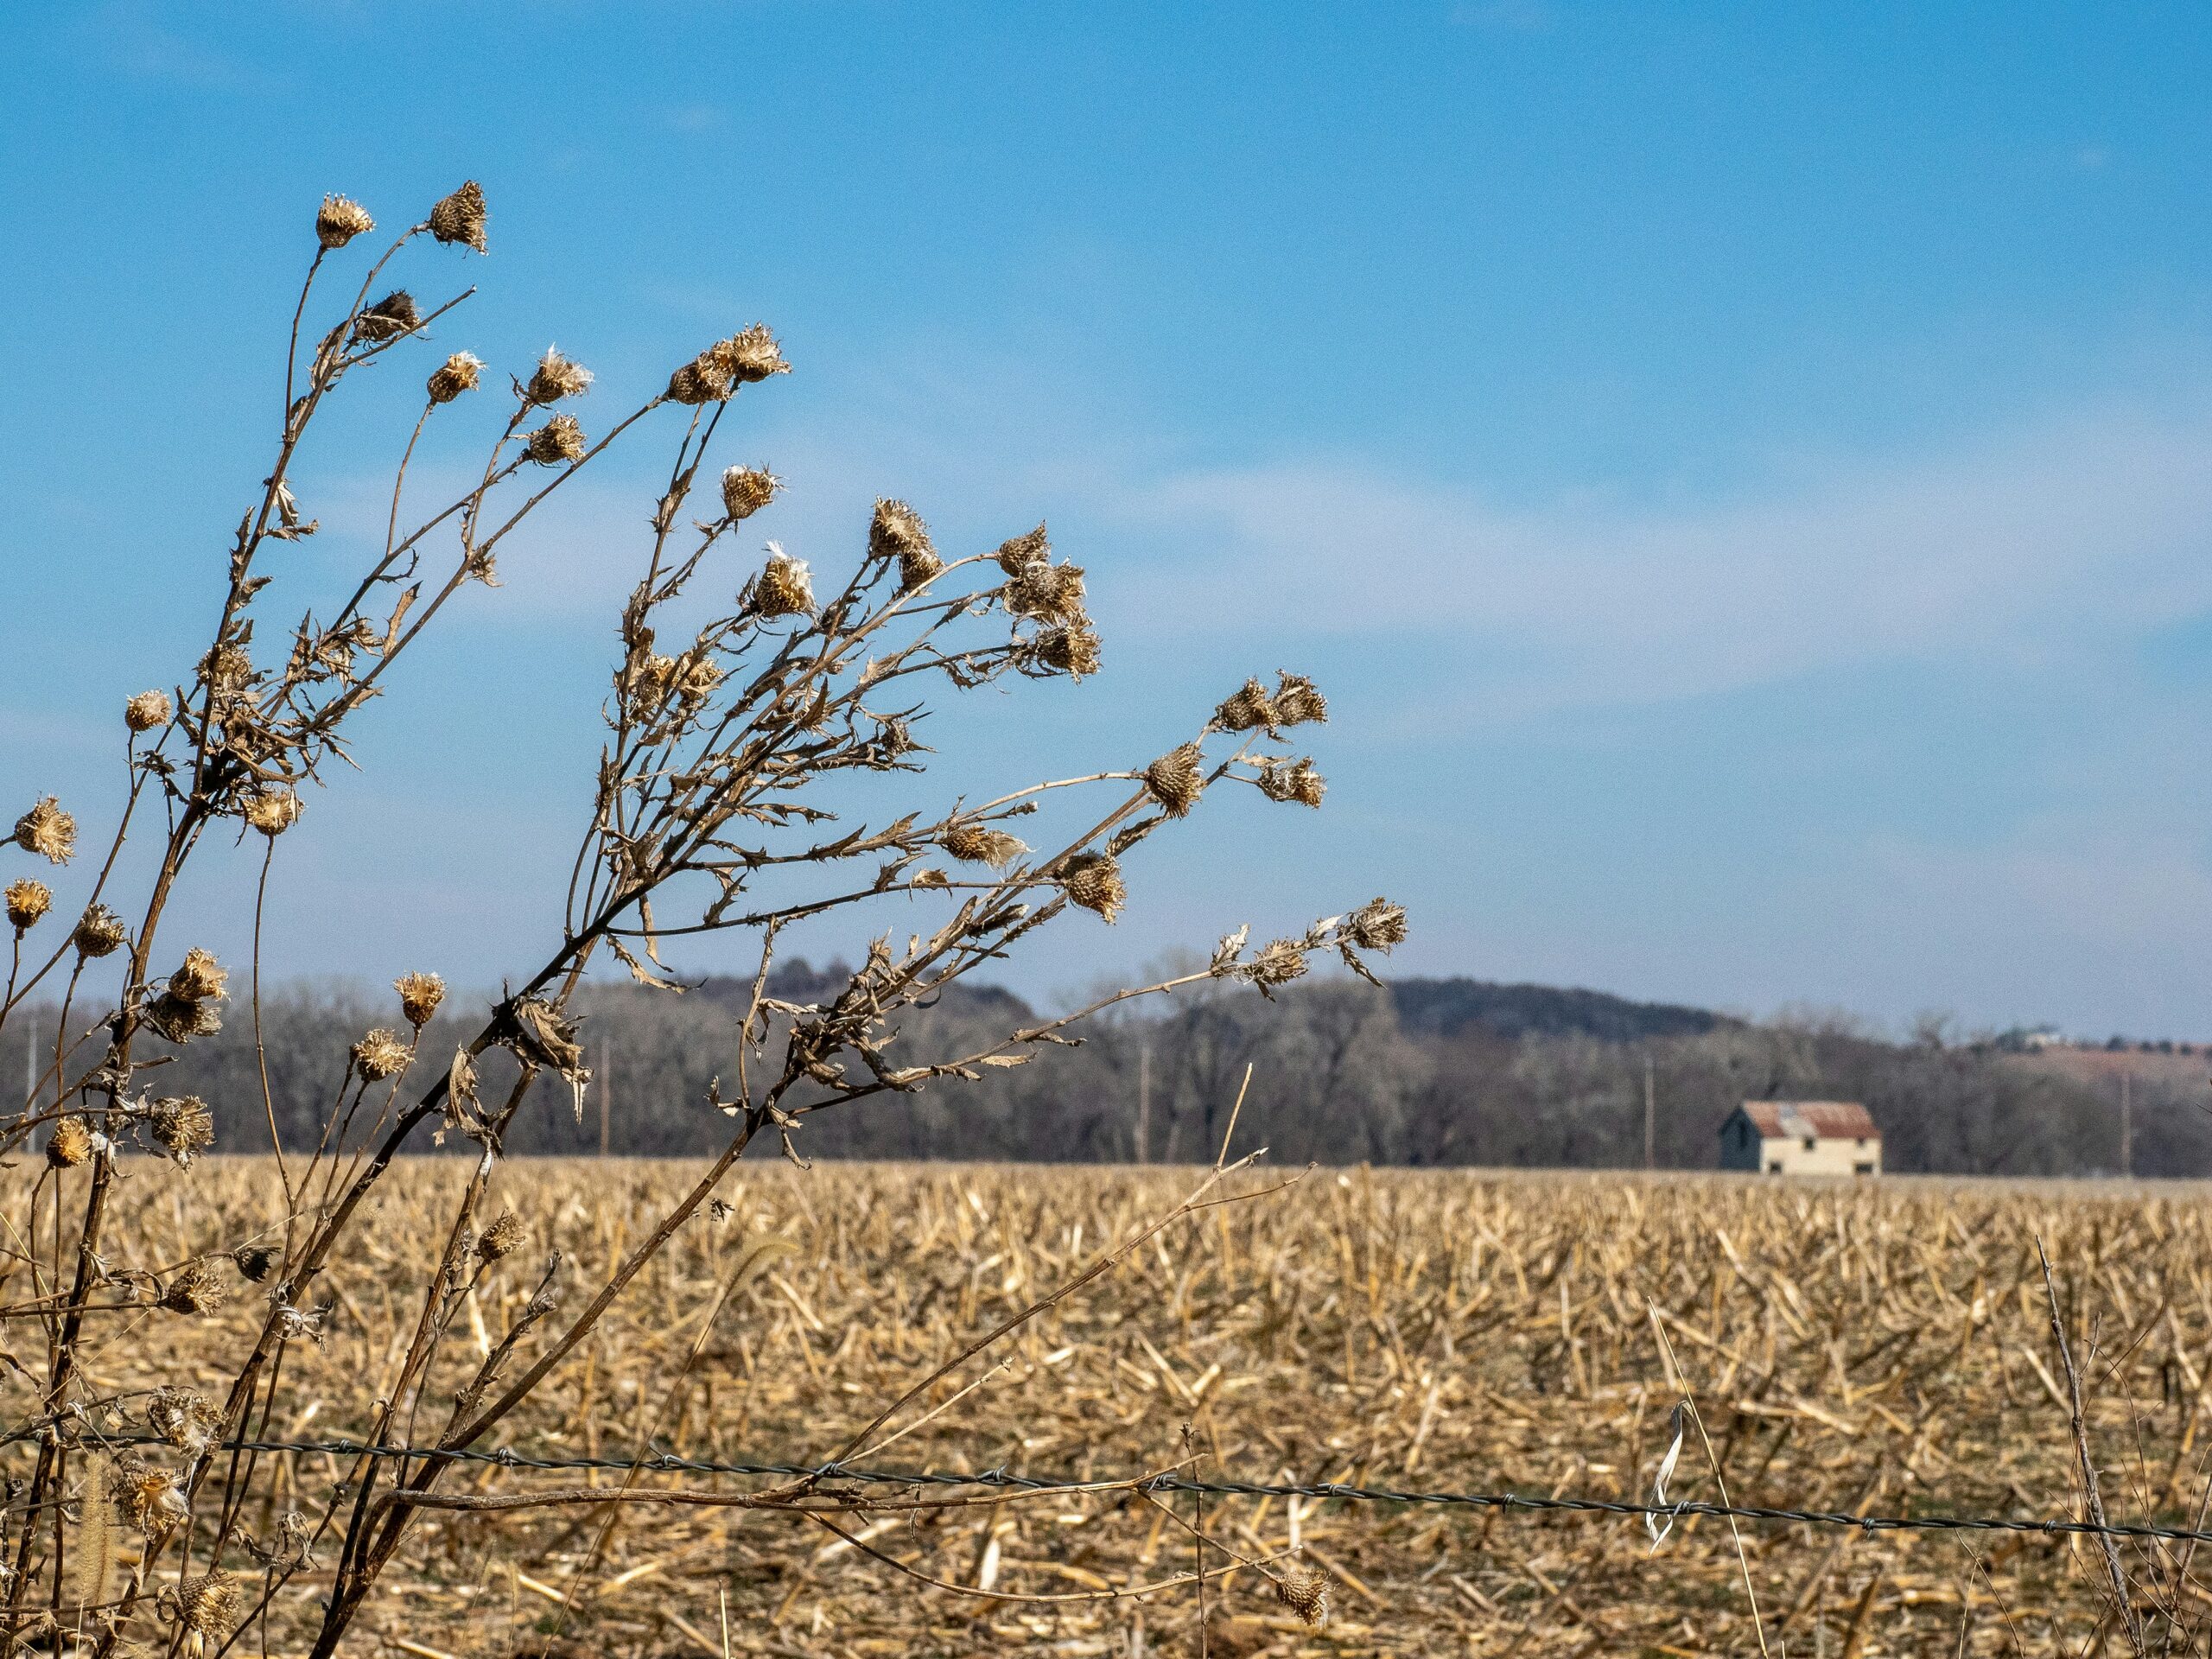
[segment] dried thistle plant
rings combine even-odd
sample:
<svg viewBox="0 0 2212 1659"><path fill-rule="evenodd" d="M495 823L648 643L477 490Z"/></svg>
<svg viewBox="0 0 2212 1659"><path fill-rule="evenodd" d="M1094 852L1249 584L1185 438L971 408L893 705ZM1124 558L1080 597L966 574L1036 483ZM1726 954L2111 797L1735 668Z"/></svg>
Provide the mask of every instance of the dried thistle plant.
<svg viewBox="0 0 2212 1659"><path fill-rule="evenodd" d="M1325 702L1302 676L1249 682L1160 758L969 802L928 802L916 728L932 691L958 695L1012 677L1088 677L1103 664L1084 568L1055 559L1043 524L975 553L940 548L914 506L880 499L849 562L737 549L737 526L772 509L782 481L742 464L713 474L704 516L687 512L735 397L791 372L775 334L757 322L704 346L594 438L563 408L594 386L592 372L555 349L510 378L512 400L458 493L424 510L409 502L410 462L484 381L484 363L461 349L423 369L421 408L393 477L385 533L336 610L269 626L273 550L320 533L296 493L303 447L352 372L416 342L468 296L425 307L385 273L412 243L485 251L488 204L471 181L407 226L307 334L325 268L376 226L351 198L325 198L286 358L286 402L267 479L236 524L213 635L178 692L144 691L125 706L130 787L105 849L67 901L79 919L42 957L24 949L55 896L27 875L5 889L16 945L0 1023L51 977L60 986L63 1033L0 1145L42 1149L45 1166L16 1236L54 1241L36 1260L49 1352L35 1413L13 1434L38 1449L0 1560L10 1641L96 1617L101 1658L158 1638L170 1651L217 1656L256 1627L322 1546L336 1557L311 1656L333 1654L423 1514L599 1499L443 1491L457 1455L482 1442L555 1376L696 1212L728 1213L717 1185L764 1136L794 1160L812 1114L1026 1063L1110 1005L1211 980L1280 987L1331 950L1357 971L1404 938L1404 912L1382 899L1246 954L1241 931L1194 972L1120 991L957 1054L902 1051L903 1017L1047 925L1114 920L1143 881L1143 846L1229 779L1316 805L1322 788L1310 761L1257 754L1239 736L1324 720ZM153 1148L172 1166L136 1178L178 1180L213 1143L213 1116L199 1097L144 1089L148 1037L181 1046L221 1028L234 972L200 944L160 975L164 924L210 829L256 831L264 868L288 848L326 766L357 760L348 722L466 591L495 584L502 545L577 471L652 422L669 433L673 454L620 624L604 751L553 950L522 974L452 1055L421 1052L446 987L429 972L397 980L398 1020L353 1042L312 1149L278 1147L270 1236L225 1239L178 1263L127 1263L109 1230L119 1138ZM480 1217L507 1133L541 1076L562 1079L581 1109L593 1079L574 995L608 960L647 988L682 989L664 948L716 935L746 942L754 989L738 1021L725 1146L573 1311L554 1290L559 1262L461 1388L435 1400L428 1385L474 1287L530 1243L518 1216ZM297 1407L283 1363L289 1344L324 1339L317 1281L359 1242L367 1200L412 1134L428 1125L475 1143L479 1161L442 1225L436 1268L410 1293L411 1331L367 1432L406 1459L352 1458L315 1490L292 1491L281 1545L253 1538L245 1517L274 1510L276 1463L220 1450ZM207 1322L232 1300L231 1271L257 1288L244 1347L207 1338L197 1370L226 1379L219 1399L168 1382L143 1403L146 1430L183 1463L165 1470L102 1441L105 1399L87 1363L90 1317L130 1308ZM61 1567L73 1465L146 1539L125 1586L68 1602ZM766 992L783 931L846 916L868 927L864 963L832 996L792 1004ZM1168 1227L1223 1201L1227 1144L1211 1174L1185 1201L887 1407L846 1457L935 1382ZM786 1512L835 1530L861 1501L804 1480L765 1492L676 1495ZM77 820L47 796L16 822L19 851L66 867L77 851ZM115 850L137 829L159 849L143 892L124 897ZM1102 790L1106 797L1031 846L1006 825ZM880 815L843 823L848 779L876 782ZM497 1049L512 1063L512 1087L486 1089L478 1063ZM736 601L690 623L710 570ZM1207 1582L1207 1549L1244 1560L1202 1535L1196 1573L1154 1588ZM1286 1602L1311 1622L1319 1592L1287 1579ZM258 1023L259 923L243 1001ZM62 1204L79 1218L65 1252Z"/></svg>

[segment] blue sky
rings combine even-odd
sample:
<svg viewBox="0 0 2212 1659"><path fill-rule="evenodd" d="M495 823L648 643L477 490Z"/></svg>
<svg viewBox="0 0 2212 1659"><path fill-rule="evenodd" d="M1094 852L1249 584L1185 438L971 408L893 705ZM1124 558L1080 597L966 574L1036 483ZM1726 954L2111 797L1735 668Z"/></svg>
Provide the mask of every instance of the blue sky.
<svg viewBox="0 0 2212 1659"><path fill-rule="evenodd" d="M99 809L114 793L119 698L187 673L213 608L226 529L266 467L287 315L322 192L346 191L395 226L468 175L492 200L491 257L427 254L401 276L423 295L480 285L436 340L513 369L555 339L600 374L586 414L610 413L732 326L767 318L798 371L742 400L732 459L766 460L791 484L764 531L821 566L850 556L877 492L912 498L950 545L986 545L1041 517L1092 577L1109 671L1084 686L988 697L940 722L948 788L1149 759L1251 669L1307 668L1338 710L1313 747L1332 789L1321 814L1230 803L1134 868L1137 900L1112 931L1077 917L1010 976L1046 995L1135 968L1248 920L1262 934L1387 891L1414 912L1401 969L1550 981L1762 1012L1791 1004L2177 1036L2212 1036L2212 13L2187 5L1608 6L1548 0L1344 5L543 4L518 9L337 3L14 7L0 21L0 487L6 499L0 782ZM315 798L273 885L271 963L382 976L420 964L483 984L541 956L583 804L612 623L661 449L647 443L575 493L360 726L360 766ZM338 568L403 435L413 373L369 387L304 466L302 499L335 531L302 553L302 580ZM238 950L234 859L182 921Z"/></svg>

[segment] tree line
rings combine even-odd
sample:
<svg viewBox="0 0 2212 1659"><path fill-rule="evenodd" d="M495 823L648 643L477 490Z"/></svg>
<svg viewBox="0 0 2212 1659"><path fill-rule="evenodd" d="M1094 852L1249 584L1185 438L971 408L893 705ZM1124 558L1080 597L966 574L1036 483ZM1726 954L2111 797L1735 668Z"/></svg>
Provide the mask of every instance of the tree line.
<svg viewBox="0 0 2212 1659"><path fill-rule="evenodd" d="M804 1157L1190 1162L1214 1155L1248 1065L1252 1077L1238 1143L1266 1143L1278 1163L1637 1167L1645 1161L1647 1090L1654 1160L1662 1167L1713 1167L1722 1121L1746 1098L1835 1098L1863 1101L1882 1129L1890 1171L2030 1176L2115 1173L2120 1160L2114 1094L1986 1040L1951 1040L1932 1026L1896 1042L1836 1015L1752 1021L1584 992L1462 980L1400 980L1381 989L1347 978L1307 980L1264 998L1244 986L1204 984L1155 1011L1099 1019L1074 1048L1046 1048L1030 1064L804 1117L793 1141ZM579 1098L564 1082L541 1079L508 1137L512 1154L696 1155L720 1147L727 1122L710 1104L710 1084L736 1087L734 1025L747 986L711 979L683 995L613 985L585 989L576 1002L592 1082ZM213 1112L219 1150L267 1151L273 1129L289 1150L307 1147L348 1084L348 1046L372 1026L400 1027L389 997L330 983L264 989L259 1055L248 1009L233 1006L226 1027L144 1079L158 1094L198 1094ZM2147 1177L2212 1176L2212 1121L2197 1090L2146 1078L2134 1088L2133 1173ZM1031 1011L1004 988L955 987L934 1007L912 1012L889 1052L897 1065L949 1058L1001 1037ZM483 1011L457 995L424 1032L412 1084L436 1077ZM0 1044L0 1080L22 1078L29 1041L50 1062L54 1033L51 1010L11 1025ZM793 961L774 976L773 995L804 1004L844 985L846 969ZM497 1050L480 1061L485 1092L507 1086ZM415 1149L434 1149L427 1125Z"/></svg>

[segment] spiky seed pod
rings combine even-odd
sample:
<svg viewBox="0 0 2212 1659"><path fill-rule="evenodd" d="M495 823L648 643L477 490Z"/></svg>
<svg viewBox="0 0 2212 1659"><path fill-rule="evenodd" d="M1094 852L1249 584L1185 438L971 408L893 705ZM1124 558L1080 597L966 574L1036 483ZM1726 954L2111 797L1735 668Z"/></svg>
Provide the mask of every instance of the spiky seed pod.
<svg viewBox="0 0 2212 1659"><path fill-rule="evenodd" d="M173 716L172 702L167 694L156 689L133 696L126 703L126 724L130 733L140 734L166 725Z"/></svg>
<svg viewBox="0 0 2212 1659"><path fill-rule="evenodd" d="M199 947L188 948L182 963L170 976L168 988L172 994L191 1001L200 1001L226 997L227 973L211 953Z"/></svg>
<svg viewBox="0 0 2212 1659"><path fill-rule="evenodd" d="M66 864L73 856L77 827L73 816L60 807L57 797L41 798L16 823L12 837L18 846L57 865Z"/></svg>
<svg viewBox="0 0 2212 1659"><path fill-rule="evenodd" d="M924 521L911 505L902 500L880 498L875 504L869 531L869 551L873 557L897 561L899 570L899 593L907 593L933 580L947 568L935 549Z"/></svg>
<svg viewBox="0 0 2212 1659"><path fill-rule="evenodd" d="M1279 1602L1287 1607L1306 1625L1314 1628L1325 1621L1328 1612L1327 1582L1325 1575L1318 1572L1310 1574L1291 1573L1275 1581L1274 1593Z"/></svg>
<svg viewBox="0 0 2212 1659"><path fill-rule="evenodd" d="M779 343L765 323L757 323L718 343L706 353L737 383L750 385L790 371L790 365L783 358Z"/></svg>
<svg viewBox="0 0 2212 1659"><path fill-rule="evenodd" d="M709 697L723 681L723 670L709 657L694 653L688 653L678 660L670 676L670 689L679 702L688 709L695 709Z"/></svg>
<svg viewBox="0 0 2212 1659"><path fill-rule="evenodd" d="M526 1231L518 1216L512 1210L507 1210L486 1227L477 1243L478 1255L488 1261L496 1261L514 1252L526 1242Z"/></svg>
<svg viewBox="0 0 2212 1659"><path fill-rule="evenodd" d="M114 1496L134 1526L151 1537L167 1534L189 1517L189 1507L173 1473L137 1461L135 1467L118 1469L114 1480Z"/></svg>
<svg viewBox="0 0 2212 1659"><path fill-rule="evenodd" d="M222 1027L220 1014L213 1003L181 996L168 991L145 1006L144 1015L147 1023L160 1037L180 1046L196 1037L216 1034Z"/></svg>
<svg viewBox="0 0 2212 1659"><path fill-rule="evenodd" d="M57 1120L49 1135L46 1148L46 1157L49 1165L56 1169L74 1167L83 1164L91 1155L94 1148L92 1132L80 1117L71 1116Z"/></svg>
<svg viewBox="0 0 2212 1659"><path fill-rule="evenodd" d="M203 1319L220 1311L227 1299L227 1290L213 1268L204 1259L194 1259L178 1269L164 1288L157 1306L169 1311Z"/></svg>
<svg viewBox="0 0 2212 1659"><path fill-rule="evenodd" d="M214 1128L212 1116L203 1101L196 1096L189 1096L157 1099L149 1109L148 1125L154 1141L182 1168L188 1168L195 1154L214 1143Z"/></svg>
<svg viewBox="0 0 2212 1659"><path fill-rule="evenodd" d="M554 415L545 425L527 435L524 450L530 460L544 467L581 461L588 448L588 440L574 416L564 413Z"/></svg>
<svg viewBox="0 0 2212 1659"><path fill-rule="evenodd" d="M252 1283L264 1282L281 1259L281 1252L264 1243L239 1246L232 1252L232 1259L242 1275Z"/></svg>
<svg viewBox="0 0 2212 1659"><path fill-rule="evenodd" d="M148 1427L166 1444L196 1455L204 1451L223 1420L220 1412L208 1400L193 1389L167 1385L155 1390L143 1410Z"/></svg>
<svg viewBox="0 0 2212 1659"><path fill-rule="evenodd" d="M373 1028L350 1049L353 1065L367 1082L383 1081L404 1071L412 1061L410 1047L388 1028Z"/></svg>
<svg viewBox="0 0 2212 1659"><path fill-rule="evenodd" d="M412 1027L419 1030L432 1019L445 996L446 988L441 976L434 973L413 972L397 979L393 986L400 999L404 1015Z"/></svg>
<svg viewBox="0 0 2212 1659"><path fill-rule="evenodd" d="M727 512L733 522L742 521L769 505L782 486L782 480L764 468L750 468L734 465L725 471L721 479L721 493Z"/></svg>
<svg viewBox="0 0 2212 1659"><path fill-rule="evenodd" d="M758 613L764 618L811 613L816 604L806 562L790 558L775 542L767 544L770 556L755 583L753 602Z"/></svg>
<svg viewBox="0 0 2212 1659"><path fill-rule="evenodd" d="M1246 969L1248 976L1265 993L1273 987L1287 983L1305 975L1309 966L1305 950L1297 940L1276 939L1260 948Z"/></svg>
<svg viewBox="0 0 2212 1659"><path fill-rule="evenodd" d="M524 398L531 405L546 406L567 398L582 395L590 387L594 376L580 364L561 354L556 346L549 346L525 388Z"/></svg>
<svg viewBox="0 0 2212 1659"><path fill-rule="evenodd" d="M241 1600L240 1580L229 1572L218 1571L183 1580L175 1589L177 1622L189 1635L188 1644L195 1654L208 1647L219 1647L233 1633Z"/></svg>
<svg viewBox="0 0 2212 1659"><path fill-rule="evenodd" d="M1187 743L1154 761L1144 770L1143 781L1154 798L1172 817L1185 817L1199 798L1206 783L1201 766L1203 751L1197 742Z"/></svg>
<svg viewBox="0 0 2212 1659"><path fill-rule="evenodd" d="M256 672L249 654L234 644L226 643L204 656L198 666L198 671L207 684L219 692L233 694L245 689L256 679Z"/></svg>
<svg viewBox="0 0 2212 1659"><path fill-rule="evenodd" d="M1115 921L1127 898L1127 888L1116 859L1102 854L1077 854L1068 859L1062 868L1060 883L1071 901L1100 915L1109 925Z"/></svg>
<svg viewBox="0 0 2212 1659"><path fill-rule="evenodd" d="M81 957L94 959L103 958L119 948L128 938L127 930L120 917L105 905L96 903L88 907L73 931L72 941Z"/></svg>
<svg viewBox="0 0 2212 1659"><path fill-rule="evenodd" d="M1259 789L1272 800L1287 803L1294 802L1318 808L1321 804L1327 785L1309 757L1287 764L1268 764L1262 767L1257 781Z"/></svg>
<svg viewBox="0 0 2212 1659"><path fill-rule="evenodd" d="M1071 564L1052 565L1039 562L1026 566L1005 585L1005 604L1014 614L1062 624L1075 624L1082 620L1084 593L1084 569Z"/></svg>
<svg viewBox="0 0 2212 1659"><path fill-rule="evenodd" d="M1048 561L1051 549L1046 526L1042 522L1034 529L1001 543L995 556L1002 570L1009 576L1019 575L1027 566Z"/></svg>
<svg viewBox="0 0 2212 1659"><path fill-rule="evenodd" d="M1213 722L1224 731L1239 732L1264 728L1272 730L1280 723L1279 715L1263 685L1255 678L1248 678L1243 687L1217 707Z"/></svg>
<svg viewBox="0 0 2212 1659"><path fill-rule="evenodd" d="M672 373L665 394L671 402L692 407L726 400L733 394L736 384L729 369L709 351L683 365Z"/></svg>
<svg viewBox="0 0 2212 1659"><path fill-rule="evenodd" d="M373 219L359 204L341 194L326 194L316 218L316 232L321 246L327 251L340 249L356 237L375 229Z"/></svg>
<svg viewBox="0 0 2212 1659"><path fill-rule="evenodd" d="M1277 689L1272 700L1277 724L1285 727L1311 722L1326 722L1327 702L1310 677L1279 670Z"/></svg>
<svg viewBox="0 0 2212 1659"><path fill-rule="evenodd" d="M413 297L405 289L395 289L363 311L354 322L356 337L373 342L381 342L406 335L420 327L421 318Z"/></svg>
<svg viewBox="0 0 2212 1659"><path fill-rule="evenodd" d="M434 205L428 221L433 237L442 244L467 245L480 254L486 251L486 227L487 213L484 194L479 184L471 179Z"/></svg>
<svg viewBox="0 0 2212 1659"><path fill-rule="evenodd" d="M442 405L451 403L465 392L478 389L484 364L472 353L465 351L452 353L443 365L431 373L426 384L427 395L431 404Z"/></svg>
<svg viewBox="0 0 2212 1659"><path fill-rule="evenodd" d="M960 824L950 829L940 839L940 843L954 858L969 862L980 863L993 868L1001 868L1029 849L1026 844L1011 834L976 824Z"/></svg>
<svg viewBox="0 0 2212 1659"><path fill-rule="evenodd" d="M1086 623L1078 622L1050 629L1036 641L1036 657L1049 668L1078 679L1100 669L1101 660L1099 636Z"/></svg>
<svg viewBox="0 0 2212 1659"><path fill-rule="evenodd" d="M44 917L51 907L52 892L45 884L30 878L22 878L10 884L4 891L6 916L19 936Z"/></svg>
<svg viewBox="0 0 2212 1659"><path fill-rule="evenodd" d="M302 803L295 792L286 787L262 791L249 801L245 810L245 817L250 826L272 840L296 823L302 810Z"/></svg>
<svg viewBox="0 0 2212 1659"><path fill-rule="evenodd" d="M1348 916L1341 927L1343 937L1359 948L1387 953L1395 945L1408 937L1408 919L1404 908L1380 896Z"/></svg>

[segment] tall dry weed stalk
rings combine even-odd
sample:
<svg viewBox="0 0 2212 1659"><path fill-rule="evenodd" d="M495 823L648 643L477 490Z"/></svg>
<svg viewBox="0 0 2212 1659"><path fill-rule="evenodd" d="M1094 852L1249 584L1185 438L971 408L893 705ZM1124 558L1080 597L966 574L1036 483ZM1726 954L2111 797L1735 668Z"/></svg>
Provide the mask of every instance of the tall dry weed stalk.
<svg viewBox="0 0 2212 1659"><path fill-rule="evenodd" d="M115 825L92 849L59 798L29 801L12 839L31 870L5 887L13 947L1 1022L42 988L60 994L60 1029L0 1148L43 1163L6 1236L1 1313L44 1334L46 1353L12 1379L29 1401L6 1433L37 1453L0 1515L6 1643L214 1656L266 1635L272 1601L301 1575L326 1587L313 1653L336 1649L423 1510L485 1513L569 1503L711 1503L799 1512L832 1532L860 1501L817 1480L757 1491L442 1490L458 1453L485 1445L561 1366L758 1138L772 1135L796 1160L806 1117L836 1105L1022 1064L1106 1005L1210 978L1281 986L1330 951L1356 969L1404 937L1404 912L1383 899L1255 949L1227 938L1204 969L1013 1029L974 1052L927 1057L899 1049L899 1016L1075 909L1111 921L1127 899L1128 855L1229 783L1313 805L1324 787L1309 758L1274 751L1285 734L1326 717L1321 693L1298 674L1247 682L1166 755L949 807L923 805L918 725L931 690L967 691L1011 677L1084 678L1102 662L1082 568L1055 556L1042 524L980 552L940 550L913 507L879 500L857 560L830 577L770 541L760 556L737 545L781 487L763 468L705 469L735 397L790 372L776 336L757 323L706 346L633 409L586 424L590 372L554 349L505 384L467 350L433 355L391 484L380 547L335 611L270 627L279 548L319 533L293 482L311 430L350 375L422 345L472 290L425 306L385 275L403 251L486 249L487 205L472 181L403 231L313 327L318 283L375 224L356 202L327 199L290 332L275 458L232 537L213 635L186 679L132 696L122 712L130 786ZM349 725L431 628L496 571L512 533L611 446L659 434L673 452L620 630L589 822L575 852L556 949L521 969L474 1036L450 1055L422 1050L445 987L429 972L400 979L393 1023L360 1036L313 1148L276 1147L279 1226L179 1263L132 1262L107 1224L125 1153L157 1154L186 1196L213 1128L206 1103L162 1090L160 1062L258 1001L262 906L270 868L333 760L359 761ZM758 947L751 997L734 1034L734 1087L710 1103L728 1119L725 1147L604 1281L577 1287L552 1261L519 1317L451 1395L431 1398L430 1370L474 1288L527 1247L514 1217L484 1213L504 1138L549 1073L582 1101L591 1079L571 999L589 969L609 958L646 987L682 989L660 951L667 940L720 932ZM371 1442L411 1455L353 1458L319 1490L272 1488L273 1460L237 1445L287 1421L286 1351L323 1336L318 1280L355 1242L365 1198L425 1125L479 1148L393 1375L380 1379ZM194 1322L241 1298L260 1309L242 1349L200 1356L228 1385L113 1391L85 1363L90 1325L123 1313ZM895 899L934 901L934 924L906 938L876 931L848 985L812 1005L779 1001L766 988L783 929ZM162 928L197 850L224 833L257 839L263 859L247 972ZM503 404L467 487L426 513L409 499L409 468L425 442L465 444L474 405ZM892 798L880 818L844 823L824 789L849 772L881 774ZM733 607L671 638L672 607L742 568ZM131 832L157 838L159 857L143 892L124 893L119 854ZM1037 848L1015 836L1052 801L1104 794ZM1141 1238L1225 1198L1227 1146L1211 1173ZM836 1456L888 1445L920 1383ZM959 1353L926 1382L976 1357L1073 1285ZM47 882L91 869L64 897ZM907 1499L915 1510L984 1501Z"/></svg>

